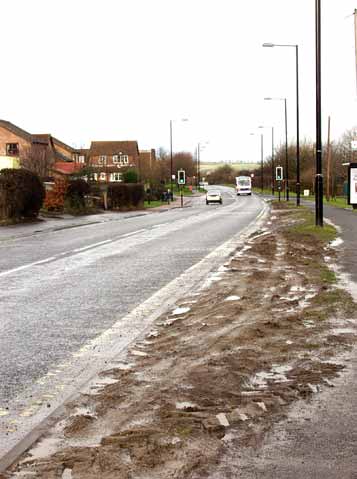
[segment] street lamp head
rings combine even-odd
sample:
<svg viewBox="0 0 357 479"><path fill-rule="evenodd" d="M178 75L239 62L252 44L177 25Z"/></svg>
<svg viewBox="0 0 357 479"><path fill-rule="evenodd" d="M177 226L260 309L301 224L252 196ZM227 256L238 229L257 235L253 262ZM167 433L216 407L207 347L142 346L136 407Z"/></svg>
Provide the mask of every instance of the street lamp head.
<svg viewBox="0 0 357 479"><path fill-rule="evenodd" d="M264 100L272 100L272 98L270 97L265 97Z"/></svg>
<svg viewBox="0 0 357 479"><path fill-rule="evenodd" d="M276 46L272 43L265 43L261 46L266 47L273 47Z"/></svg>

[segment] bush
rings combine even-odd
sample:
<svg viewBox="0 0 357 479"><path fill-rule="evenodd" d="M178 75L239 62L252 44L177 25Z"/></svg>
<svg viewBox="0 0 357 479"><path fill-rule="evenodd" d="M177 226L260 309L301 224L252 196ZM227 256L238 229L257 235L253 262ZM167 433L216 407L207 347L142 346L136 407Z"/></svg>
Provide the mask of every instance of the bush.
<svg viewBox="0 0 357 479"><path fill-rule="evenodd" d="M123 179L124 183L138 183L138 174L136 170L132 169L129 169L123 173Z"/></svg>
<svg viewBox="0 0 357 479"><path fill-rule="evenodd" d="M69 181L65 196L65 203L67 203L71 209L81 209L85 208L85 196L89 194L90 190L90 187L86 181L82 179L74 179Z"/></svg>
<svg viewBox="0 0 357 479"><path fill-rule="evenodd" d="M163 194L167 192L165 185L161 184L153 184L148 190L146 193L145 199L147 200L154 201L159 201L163 198Z"/></svg>
<svg viewBox="0 0 357 479"><path fill-rule="evenodd" d="M127 184L123 183L119 183L117 184L110 184L108 187L108 205L110 209L133 208L131 207L137 208L143 204L144 198L144 188L142 184L134 183Z"/></svg>
<svg viewBox="0 0 357 479"><path fill-rule="evenodd" d="M45 190L43 184L38 175L28 170L22 169L4 169L0 171L0 218L7 219L33 218L37 217L45 196Z"/></svg>
<svg viewBox="0 0 357 479"><path fill-rule="evenodd" d="M68 180L56 178L53 189L46 192L46 196L44 206L48 211L53 211L62 212L64 208L65 199L68 187Z"/></svg>

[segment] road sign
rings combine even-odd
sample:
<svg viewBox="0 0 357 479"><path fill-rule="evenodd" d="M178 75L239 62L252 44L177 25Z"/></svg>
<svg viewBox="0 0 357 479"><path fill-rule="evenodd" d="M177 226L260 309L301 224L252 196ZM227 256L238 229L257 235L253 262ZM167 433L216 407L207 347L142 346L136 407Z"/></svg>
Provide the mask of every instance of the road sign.
<svg viewBox="0 0 357 479"><path fill-rule="evenodd" d="M278 181L282 181L283 179L283 167L279 166L277 167L276 168L276 180Z"/></svg>
<svg viewBox="0 0 357 479"><path fill-rule="evenodd" d="M348 186L348 204L353 205L357 205L357 163L352 163L349 165Z"/></svg>
<svg viewBox="0 0 357 479"><path fill-rule="evenodd" d="M178 184L181 185L185 185L186 181L185 174L185 170L181 169L182 170L178 170Z"/></svg>

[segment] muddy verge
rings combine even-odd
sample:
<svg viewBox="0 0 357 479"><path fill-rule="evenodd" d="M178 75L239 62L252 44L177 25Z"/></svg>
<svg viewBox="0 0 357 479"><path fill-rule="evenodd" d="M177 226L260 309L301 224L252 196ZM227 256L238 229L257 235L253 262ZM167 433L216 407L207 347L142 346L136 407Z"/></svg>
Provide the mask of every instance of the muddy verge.
<svg viewBox="0 0 357 479"><path fill-rule="evenodd" d="M233 255L231 260L208 278L204 289L193 292L172 311L159 319L149 334L133 346L125 361L102 373L103 385L84 394L67 406L67 415L3 477L81 479L134 479L205 478L219 462L228 443L236 441L237 454L241 445L257 446L274 423L286 417L293 402L299 399L308 399L323 388L333 386L333 380L345 367L338 358L352 347L356 340L356 307L349 295L336 284L336 278L328 265L338 261L337 253L329 244L335 235L330 227L319 233L312 225L310 212L278 204L273 206L270 218L263 229L250 237L244 246Z"/></svg>

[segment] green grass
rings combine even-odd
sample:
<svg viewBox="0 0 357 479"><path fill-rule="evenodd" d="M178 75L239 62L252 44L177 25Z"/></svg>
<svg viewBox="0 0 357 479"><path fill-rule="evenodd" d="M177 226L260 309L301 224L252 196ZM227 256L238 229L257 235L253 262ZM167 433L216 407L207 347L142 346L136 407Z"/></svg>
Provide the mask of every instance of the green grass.
<svg viewBox="0 0 357 479"><path fill-rule="evenodd" d="M153 200L155 201L150 201L150 205L148 201L145 201L144 204L144 208L153 208L164 205L167 205L167 202L159 201L161 200Z"/></svg>
<svg viewBox="0 0 357 479"><path fill-rule="evenodd" d="M173 184L173 194L177 196L180 196L181 193L181 188L182 189L183 196L190 196L194 193L193 192L187 185L183 186L180 188L177 184ZM171 185L170 184L166 184L166 189L169 190ZM195 188L194 186L193 189Z"/></svg>
<svg viewBox="0 0 357 479"><path fill-rule="evenodd" d="M325 268L322 268L320 275L321 280L325 283L330 284L335 284L337 281L336 274L327 267L323 267Z"/></svg>
<svg viewBox="0 0 357 479"><path fill-rule="evenodd" d="M297 206L291 202L283 202L284 208L296 211L296 218L299 222L285 230L290 234L292 238L298 237L299 235L304 236L309 236L326 243L332 241L337 237L337 231L333 226L325 223L323 228L315 225L315 214L306 206L295 207ZM278 207L280 203L276 200L272 203Z"/></svg>
<svg viewBox="0 0 357 479"><path fill-rule="evenodd" d="M323 199L324 204L340 208L353 210L352 206L347 204L346 197L341 197L331 198L328 202L325 195ZM302 193L300 197L302 201L306 200L307 201L315 201L315 195L304 196ZM263 188L263 195L271 195L271 188ZM289 199L296 199L296 193L293 191L289 191ZM257 194L261 194L261 188L257 187L253 187L253 191ZM284 192L282 189L281 194L281 199L284 200ZM275 189L275 197L277 198L279 193Z"/></svg>

